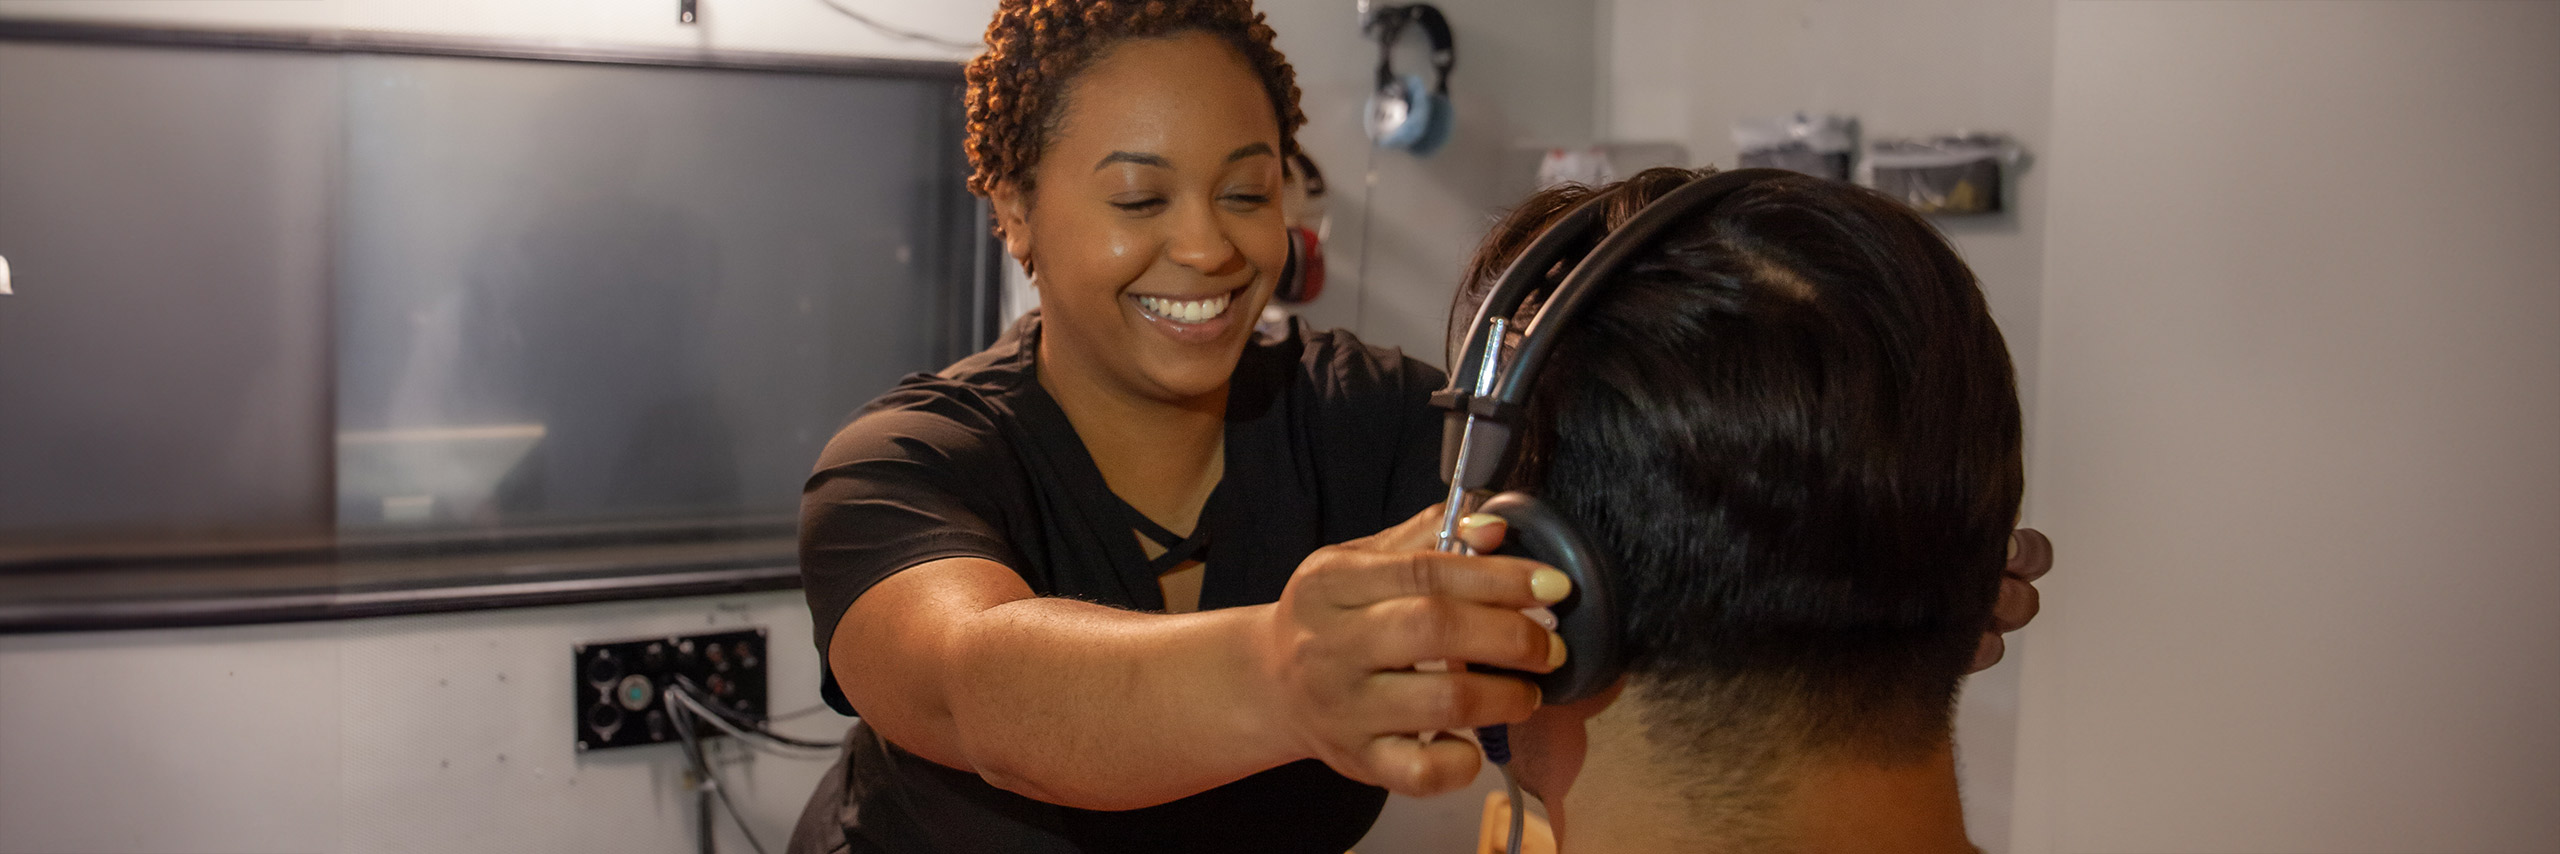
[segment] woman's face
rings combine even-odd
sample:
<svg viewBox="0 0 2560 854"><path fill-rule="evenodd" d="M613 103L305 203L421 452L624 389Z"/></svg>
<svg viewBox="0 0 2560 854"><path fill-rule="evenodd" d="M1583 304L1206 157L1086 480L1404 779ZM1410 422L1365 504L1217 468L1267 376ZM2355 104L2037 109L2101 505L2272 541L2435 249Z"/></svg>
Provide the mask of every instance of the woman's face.
<svg viewBox="0 0 2560 854"><path fill-rule="evenodd" d="M1006 185L993 194L1011 255L1032 265L1044 315L1042 371L1050 379L1092 384L1153 401L1192 402L1220 394L1286 260L1279 130L1271 101L1243 56L1214 35L1186 32L1172 37L1128 40L1112 47L1069 84L1060 129L1033 168L1036 191L1029 197Z"/></svg>

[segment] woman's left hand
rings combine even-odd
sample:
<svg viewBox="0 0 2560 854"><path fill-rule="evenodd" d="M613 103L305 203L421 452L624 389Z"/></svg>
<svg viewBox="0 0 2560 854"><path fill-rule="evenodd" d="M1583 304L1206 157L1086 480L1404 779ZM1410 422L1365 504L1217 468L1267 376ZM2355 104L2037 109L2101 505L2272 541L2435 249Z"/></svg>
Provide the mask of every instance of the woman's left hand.
<svg viewBox="0 0 2560 854"><path fill-rule="evenodd" d="M2002 635L2023 627L2035 617L2040 608L2039 594L2033 583L2052 568L2053 548L2048 538L2034 529L2020 528L2012 532L2008 560L2003 570L1998 597L1993 610L1993 625L1981 638L1971 669L1976 673L1997 664L2006 653Z"/></svg>

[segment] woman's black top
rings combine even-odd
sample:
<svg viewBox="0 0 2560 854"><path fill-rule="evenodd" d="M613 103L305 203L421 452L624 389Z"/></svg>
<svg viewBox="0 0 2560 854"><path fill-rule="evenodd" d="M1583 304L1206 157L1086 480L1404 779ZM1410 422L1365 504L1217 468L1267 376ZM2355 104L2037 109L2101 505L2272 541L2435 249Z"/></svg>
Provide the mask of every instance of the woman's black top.
<svg viewBox="0 0 2560 854"><path fill-rule="evenodd" d="M852 602L876 582L908 567L945 557L979 557L1012 567L1035 592L1145 611L1164 609L1156 571L1136 537L1167 535L1111 492L1064 413L1036 381L1037 313L1016 324L997 344L936 374L912 376L865 408L827 447L803 494L800 561L822 664L834 629ZM1176 546L1207 565L1199 606L1202 610L1275 602L1300 560L1321 546L1368 535L1407 518L1439 499L1440 417L1426 399L1443 382L1440 371L1397 352L1363 345L1347 333L1312 331L1295 322L1282 336L1260 336L1245 349L1232 378L1225 429L1225 470L1191 536ZM841 765L814 797L800 833L841 831L845 850L983 852L1343 852L1365 834L1384 802L1384 790L1349 781L1315 760L1300 761L1159 806L1115 813L1050 805L995 788L974 774L927 761L856 726ZM856 714L830 675L821 692L839 712Z"/></svg>

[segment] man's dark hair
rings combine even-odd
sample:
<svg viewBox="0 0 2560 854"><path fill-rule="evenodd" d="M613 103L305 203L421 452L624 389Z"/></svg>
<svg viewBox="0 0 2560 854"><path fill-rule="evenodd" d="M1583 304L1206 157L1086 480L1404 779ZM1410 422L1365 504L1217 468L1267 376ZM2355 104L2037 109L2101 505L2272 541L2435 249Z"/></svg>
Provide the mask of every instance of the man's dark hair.
<svg viewBox="0 0 2560 854"><path fill-rule="evenodd" d="M1558 341L1532 392L1511 485L1540 495L1613 557L1628 627L1626 659L1656 744L1733 765L1794 748L1911 757L1946 743L1955 691L1987 623L2021 493L2020 419L2011 362L1974 277L1934 228L1900 202L1848 184L1792 175L1755 183L1675 227L1616 274ZM1510 259L1567 209L1607 194L1612 228L1699 172L1656 168L1607 188L1549 188L1511 212L1480 249L1453 315L1462 326Z"/></svg>

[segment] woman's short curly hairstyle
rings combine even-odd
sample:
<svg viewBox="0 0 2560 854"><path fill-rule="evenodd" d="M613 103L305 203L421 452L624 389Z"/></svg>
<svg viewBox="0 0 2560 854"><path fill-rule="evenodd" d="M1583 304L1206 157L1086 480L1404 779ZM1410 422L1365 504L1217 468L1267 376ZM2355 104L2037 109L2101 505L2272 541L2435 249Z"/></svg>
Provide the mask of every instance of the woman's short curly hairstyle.
<svg viewBox="0 0 2560 854"><path fill-rule="evenodd" d="M990 194L997 185L1009 182L1026 191L1032 189L1032 169L1062 123L1066 90L1074 77L1110 46L1124 39L1167 36L1196 30L1216 35L1234 47L1255 71L1269 96L1280 129L1282 161L1297 153L1294 132L1305 123L1292 68L1274 45L1275 32L1247 0L1001 0L984 39L988 49L967 65L967 151L973 170L968 187L980 195Z"/></svg>

